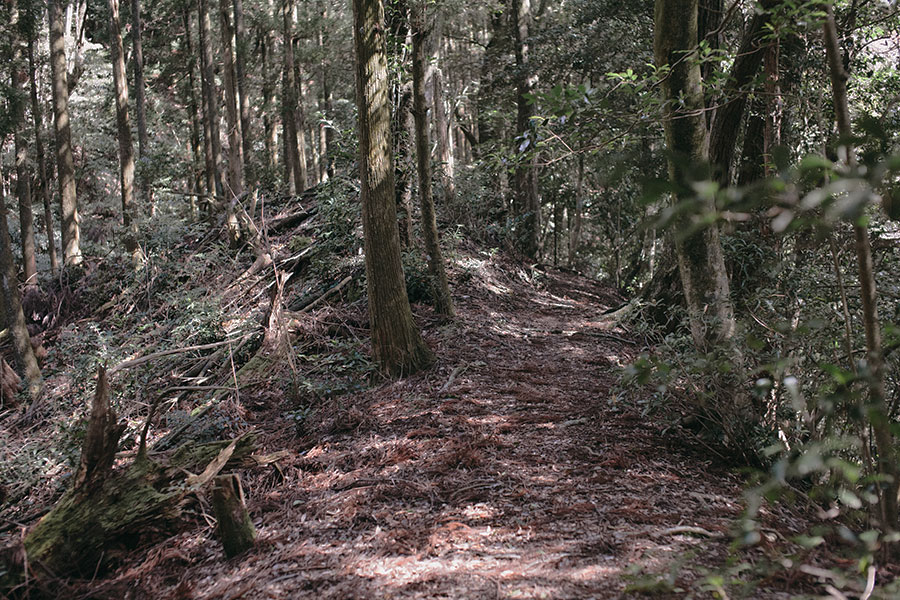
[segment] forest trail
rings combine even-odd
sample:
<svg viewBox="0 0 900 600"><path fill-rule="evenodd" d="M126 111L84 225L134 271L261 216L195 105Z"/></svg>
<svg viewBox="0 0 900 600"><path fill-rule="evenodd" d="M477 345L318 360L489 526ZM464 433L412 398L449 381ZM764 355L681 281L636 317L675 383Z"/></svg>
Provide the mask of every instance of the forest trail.
<svg viewBox="0 0 900 600"><path fill-rule="evenodd" d="M603 311L622 301L602 285L559 271L526 271L516 265L485 258L455 290L459 316L453 324L427 326L428 341L439 353L439 363L430 371L358 394L336 398L307 424L308 437L300 439L262 411L250 419L271 438L298 451L295 459L244 474L251 514L260 531L257 548L226 562L210 528L185 532L166 541L112 577L132 590L127 596L218 599L307 598L486 598L612 598L622 596L629 584L660 597L679 597L702 574L694 565L721 565L730 539L727 534L740 509L740 482L724 471L712 468L698 453L684 454L656 425L609 399L620 369L640 348L609 322Z"/></svg>

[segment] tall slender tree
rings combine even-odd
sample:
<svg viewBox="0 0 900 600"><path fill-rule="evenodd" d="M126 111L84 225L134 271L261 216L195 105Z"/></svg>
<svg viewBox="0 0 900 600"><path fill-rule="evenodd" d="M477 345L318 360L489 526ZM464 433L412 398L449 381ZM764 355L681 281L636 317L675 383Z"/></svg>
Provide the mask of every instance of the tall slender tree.
<svg viewBox="0 0 900 600"><path fill-rule="evenodd" d="M432 184L432 162L428 115L428 104L426 96L426 72L428 65L425 46L430 31L426 22L427 16L424 1L414 0L412 13L413 33L413 111L415 122L415 134L418 180L423 235L433 290L435 310L440 314L452 317L455 313L449 287L447 275L441 250L436 218Z"/></svg>
<svg viewBox="0 0 900 600"><path fill-rule="evenodd" d="M64 265L69 266L81 264L79 216L77 202L74 158L71 139L71 124L68 110L69 90L67 79L64 26L63 12L59 0L48 0L50 55L54 120L56 139L57 169L60 194L62 245Z"/></svg>
<svg viewBox="0 0 900 600"><path fill-rule="evenodd" d="M122 40L118 0L108 0L110 14L109 31L110 38L115 96L117 135L119 150L119 171L122 211L124 225L123 240L125 249L130 255L135 266L139 266L142 262L137 241L137 227L134 217L134 186L135 164L130 118L128 110L128 87L125 69L124 49Z"/></svg>
<svg viewBox="0 0 900 600"><path fill-rule="evenodd" d="M28 50L31 104L35 143L35 147L38 163L38 175L37 180L44 210L44 224L48 245L48 252L51 270L51 274L55 276L59 269L59 260L57 255L51 205L50 179L43 140L43 113L38 94L37 73L38 68L34 57L35 36L31 35L28 40Z"/></svg>
<svg viewBox="0 0 900 600"><path fill-rule="evenodd" d="M27 96L25 86L28 79L28 70L24 51L25 39L31 33L25 29L29 20L20 18L17 0L10 0L10 27L12 42L11 65L13 94L11 100L17 184L16 191L19 209L21 242L22 246L22 263L26 287L33 287L37 285L37 273L32 206L31 167L28 155L29 145L27 140L28 126L25 116L26 100Z"/></svg>
<svg viewBox="0 0 900 600"><path fill-rule="evenodd" d="M382 0L353 0L353 31L355 52L356 98L358 113L360 192L362 207L369 315L374 357L384 371L396 375L405 375L429 366L435 358L425 344L413 319L406 290L400 256L400 243L396 217L390 110L384 26L384 6Z"/></svg>
<svg viewBox="0 0 900 600"><path fill-rule="evenodd" d="M885 402L884 365L884 355L877 303L877 289L868 228L858 219L854 226L855 241L866 342L866 356L869 372L869 395L867 408L878 451L878 466L879 474L887 477L886 487L881 492L881 502L883 526L891 531L898 528L898 491L900 487L900 469L897 462L898 456L890 416ZM847 96L847 82L849 75L845 69L831 2L827 2L823 30L823 35L832 88L833 102L844 161L851 170L857 167L852 140L852 128Z"/></svg>
<svg viewBox="0 0 900 600"><path fill-rule="evenodd" d="M132 0L131 4L132 16L132 37L135 99L135 109L138 137L138 157L142 165L138 170L139 190L147 209L152 216L155 211L150 181L143 174L145 170L144 163L148 158L149 146L149 138L146 119L146 108L144 67L142 33L143 24L141 18L141 0Z"/></svg>
<svg viewBox="0 0 900 600"><path fill-rule="evenodd" d="M226 187L223 172L221 168L222 157L219 123L219 116L218 95L215 82L215 74L212 45L212 29L208 0L198 0L199 46L201 64L204 112L204 130L209 150L209 156L207 162L207 193L213 206L220 206L220 199L224 199Z"/></svg>
<svg viewBox="0 0 900 600"><path fill-rule="evenodd" d="M301 162L298 144L298 126L297 107L298 103L294 63L293 40L293 0L283 0L281 9L282 15L283 45L282 94L282 114L285 178L285 184L293 189L295 193L300 194L305 190L307 185L305 164Z"/></svg>
<svg viewBox="0 0 900 600"><path fill-rule="evenodd" d="M541 253L541 210L537 171L536 133L532 121L535 109L530 97L538 80L530 63L530 35L532 23L531 0L512 0L511 22L515 44L516 71L517 137L515 145L518 152L526 151L530 158L517 161L514 174L514 207L517 214L522 216L523 229L520 234L521 247L526 256L535 258Z"/></svg>
<svg viewBox="0 0 900 600"><path fill-rule="evenodd" d="M246 181L252 185L255 183L256 177L252 167L253 146L251 131L251 120L249 90L246 81L246 68L248 57L248 44L247 31L244 17L243 0L233 0L233 9L235 33L235 67L237 90L239 102L241 140L242 146L245 176Z"/></svg>

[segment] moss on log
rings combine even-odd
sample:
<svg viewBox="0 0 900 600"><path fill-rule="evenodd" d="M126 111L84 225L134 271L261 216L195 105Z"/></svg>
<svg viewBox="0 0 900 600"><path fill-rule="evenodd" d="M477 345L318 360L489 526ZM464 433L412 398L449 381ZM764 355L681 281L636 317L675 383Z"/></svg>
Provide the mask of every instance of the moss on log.
<svg viewBox="0 0 900 600"><path fill-rule="evenodd" d="M217 531L227 557L231 558L247 550L253 546L256 537L256 533L245 504L243 492L239 477L233 473L216 477L211 497L212 504L217 523Z"/></svg>
<svg viewBox="0 0 900 600"><path fill-rule="evenodd" d="M186 496L197 489L189 483L189 474L203 471L231 442L226 441L203 444L187 444L168 457L149 457L141 455L128 467L112 472L103 480L92 486L74 488L66 493L54 508L40 520L23 541L30 576L37 578L75 576L90 577L114 561L121 552L133 546L150 528L167 529L178 521ZM236 464L249 456L254 447L255 436L251 433L238 438L225 467ZM25 564L5 564L6 575L0 574L0 594L11 589L23 579Z"/></svg>

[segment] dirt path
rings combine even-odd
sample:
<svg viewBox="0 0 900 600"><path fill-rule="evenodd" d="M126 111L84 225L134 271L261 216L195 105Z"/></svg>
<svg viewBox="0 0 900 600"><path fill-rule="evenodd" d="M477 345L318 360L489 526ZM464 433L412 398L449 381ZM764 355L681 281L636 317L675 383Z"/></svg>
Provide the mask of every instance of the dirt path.
<svg viewBox="0 0 900 600"><path fill-rule="evenodd" d="M247 485L252 514L261 534L256 550L226 562L209 529L187 532L155 547L142 563L119 572L120 581L130 579L130 597L251 599L274 598L466 598L614 598L623 594L628 584L672 592L665 575L675 572L673 598L701 575L697 565L718 564L726 553L728 528L739 510L740 487L736 480L672 446L654 424L610 401L619 368L639 349L605 319L602 312L620 301L605 289L582 278L560 273L538 273L538 286L523 281L527 274L487 260L473 266L468 281L456 287L460 319L453 325L428 328L429 343L440 351L440 364L427 373L385 385L364 394L337 398L331 411L323 411L312 434L293 462L251 478ZM689 535L689 527L702 529L713 537Z"/></svg>

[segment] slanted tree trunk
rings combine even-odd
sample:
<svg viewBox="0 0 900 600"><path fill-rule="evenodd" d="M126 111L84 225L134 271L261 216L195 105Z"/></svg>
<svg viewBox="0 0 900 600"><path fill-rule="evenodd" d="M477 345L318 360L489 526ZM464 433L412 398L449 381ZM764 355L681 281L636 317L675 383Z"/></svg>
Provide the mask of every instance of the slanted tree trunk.
<svg viewBox="0 0 900 600"><path fill-rule="evenodd" d="M305 168L301 165L300 156L297 140L298 136L297 125L297 96L294 65L294 58L292 38L292 24L293 0L284 0L282 6L283 40L282 106L285 182L296 194L302 193L306 188Z"/></svg>
<svg viewBox="0 0 900 600"><path fill-rule="evenodd" d="M149 140L146 119L145 84L142 39L141 0L132 0L132 33L135 103L138 137L138 156L142 165L137 171L138 185L144 203L151 216L155 213L151 182L145 175L144 162L148 159L149 147Z"/></svg>
<svg viewBox="0 0 900 600"><path fill-rule="evenodd" d="M119 151L119 173L123 220L124 221L123 244L130 256L135 267L139 266L142 262L137 242L137 228L134 219L134 175L135 171L134 154L128 106L128 88L125 71L124 50L121 34L119 8L119 0L108 0L110 15L110 36L115 96L117 131Z"/></svg>
<svg viewBox="0 0 900 600"><path fill-rule="evenodd" d="M16 270L8 228L6 203L3 195L2 184L0 184L0 302L6 322L5 326L11 330L13 341L13 350L17 364L28 385L28 394L32 400L36 400L42 391L42 376L33 349L22 306Z"/></svg>
<svg viewBox="0 0 900 600"><path fill-rule="evenodd" d="M50 54L53 104L56 141L57 169L60 193L62 246L64 266L73 266L81 263L79 219L76 194L74 157L71 140L71 126L68 109L69 90L67 80L63 11L58 0L48 0Z"/></svg>
<svg viewBox="0 0 900 600"><path fill-rule="evenodd" d="M23 272L26 286L30 288L37 286L37 274L32 205L31 170L29 161L27 136L28 126L25 116L26 97L25 90L28 73L23 47L25 38L30 36L30 32L24 31L16 0L11 0L9 4L10 29L12 41L11 65L13 96L11 100L11 115L13 128L16 174L17 178L16 191L19 209Z"/></svg>
<svg viewBox="0 0 900 600"><path fill-rule="evenodd" d="M677 198L680 202L693 200L689 165L704 165L708 159L708 131L706 125L700 66L696 59L698 0L655 0L655 33L654 48L658 67L670 66L671 70L661 86L663 92L666 141L670 153L669 164L669 178L678 188ZM693 340L697 348L704 351L733 338L736 327L718 227L713 225L690 234L676 236L676 250ZM675 225L675 230L680 233L691 230L692 224L688 217L681 217ZM704 213L716 211L712 198L701 200Z"/></svg>
<svg viewBox="0 0 900 600"><path fill-rule="evenodd" d="M512 0L512 23L517 71L516 92L517 116L517 136L514 142L517 154L522 155L521 159L516 162L513 185L513 204L516 214L522 217L522 229L518 236L521 249L525 255L531 258L537 258L541 251L541 210L536 167L536 134L532 121L534 114L534 107L527 97L533 93L537 78L529 63L531 16L531 0Z"/></svg>
<svg viewBox="0 0 900 600"><path fill-rule="evenodd" d="M735 148L735 132L739 129L747 103L748 87L752 85L766 52L766 36L771 18L769 9L754 15L747 32L743 37L723 93L724 98L716 110L710 131L709 160L716 177L722 186L728 186L731 182L732 165ZM762 8L768 8L775 4L775 0L761 2Z"/></svg>
<svg viewBox="0 0 900 600"><path fill-rule="evenodd" d="M52 215L50 185L46 158L43 141L43 119L41 105L38 95L37 78L37 67L34 56L34 38L30 37L28 41L29 74L30 80L31 104L35 141L35 147L38 163L38 182L44 210L44 222L48 243L48 252L52 275L56 276L59 269Z"/></svg>
<svg viewBox="0 0 900 600"><path fill-rule="evenodd" d="M413 112L415 120L415 132L417 167L423 234L429 269L432 280L435 310L442 315L451 316L455 313L449 287L447 275L441 250L436 218L432 185L431 144L429 132L428 105L425 92L427 64L425 46L428 33L425 8L420 0L415 0L412 17L413 27Z"/></svg>
<svg viewBox="0 0 900 600"><path fill-rule="evenodd" d="M407 375L433 364L434 356L425 344L413 319L406 290L401 262L395 205L394 174L390 126L390 104L385 50L384 9L382 0L353 0L353 29L356 65L356 98L358 110L360 183L370 326L375 360L385 372L396 375Z"/></svg>
<svg viewBox="0 0 900 600"><path fill-rule="evenodd" d="M880 324L877 306L877 290L868 229L857 221L854 225L855 240L866 341L867 359L870 374L869 381L868 415L874 434L878 455L878 473L888 478L886 488L881 491L882 525L889 530L895 530L898 526L898 489L900 485L900 472L894 434L891 429L891 420L885 403L884 362ZM827 15L823 27L824 41L830 73L836 120L843 148L845 163L852 169L856 168L855 153L850 141L853 134L847 96L847 81L850 75L845 71L831 2L826 4Z"/></svg>

